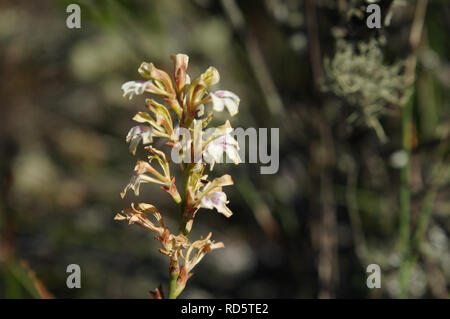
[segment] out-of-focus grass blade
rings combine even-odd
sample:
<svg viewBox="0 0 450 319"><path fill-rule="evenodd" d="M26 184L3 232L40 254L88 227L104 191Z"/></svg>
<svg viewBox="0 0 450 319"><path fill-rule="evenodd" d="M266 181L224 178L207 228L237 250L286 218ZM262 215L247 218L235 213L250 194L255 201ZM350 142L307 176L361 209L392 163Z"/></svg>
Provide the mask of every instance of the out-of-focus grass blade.
<svg viewBox="0 0 450 319"><path fill-rule="evenodd" d="M30 267L28 263L24 260L16 261L18 260L10 260L7 265L7 270L17 282L21 284L24 289L30 294L32 298L43 299L52 299L53 297L49 292L44 285L41 280L38 279L34 271Z"/></svg>

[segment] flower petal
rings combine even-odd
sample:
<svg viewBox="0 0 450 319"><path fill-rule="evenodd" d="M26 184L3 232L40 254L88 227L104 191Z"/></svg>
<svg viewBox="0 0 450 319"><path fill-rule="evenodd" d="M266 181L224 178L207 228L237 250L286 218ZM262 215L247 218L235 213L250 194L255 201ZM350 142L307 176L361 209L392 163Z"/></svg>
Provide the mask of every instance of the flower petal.
<svg viewBox="0 0 450 319"><path fill-rule="evenodd" d="M216 111L223 111L225 105L231 116L237 115L240 101L240 98L234 93L230 91L220 90L210 94L212 105L213 103L213 109Z"/></svg>
<svg viewBox="0 0 450 319"><path fill-rule="evenodd" d="M225 205L228 203L226 195L224 192L218 191L219 192L214 192L209 194L205 196L201 199L201 207L204 208L211 209L215 208L219 213L221 213L227 217L229 217L233 214L229 208Z"/></svg>
<svg viewBox="0 0 450 319"><path fill-rule="evenodd" d="M212 170L215 163L223 163L223 154L225 153L235 164L239 164L241 161L238 151L239 149L238 143L230 134L226 134L218 137L208 143L203 153L203 157L206 162L210 164Z"/></svg>
<svg viewBox="0 0 450 319"><path fill-rule="evenodd" d="M147 85L149 81L145 82L129 81L125 83L124 83L121 88L123 91L123 97L127 97L130 101L134 95L139 95L143 94Z"/></svg>
<svg viewBox="0 0 450 319"><path fill-rule="evenodd" d="M222 99L215 95L216 94L211 93L210 96L211 96L211 100L214 112L215 111L222 112L224 108L224 103Z"/></svg>
<svg viewBox="0 0 450 319"><path fill-rule="evenodd" d="M130 144L129 149L132 154L135 155L136 150L141 140L143 144L148 144L152 142L152 131L150 127L146 126L136 126L131 128L126 137L126 142Z"/></svg>

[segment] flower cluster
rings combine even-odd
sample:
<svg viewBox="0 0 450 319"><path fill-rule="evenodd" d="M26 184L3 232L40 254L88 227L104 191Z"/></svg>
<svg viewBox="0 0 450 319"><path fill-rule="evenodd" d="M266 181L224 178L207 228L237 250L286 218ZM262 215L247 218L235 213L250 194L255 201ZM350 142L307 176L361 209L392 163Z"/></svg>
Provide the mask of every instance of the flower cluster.
<svg viewBox="0 0 450 319"><path fill-rule="evenodd" d="M232 129L229 120L208 134L206 128L211 121L215 112L221 112L226 108L232 117L238 113L240 98L232 92L221 90L210 92L210 87L219 82L219 73L214 67L210 67L193 81L187 73L189 57L183 54L171 55L174 65L173 79L169 74L150 63L142 63L138 71L147 81L129 81L122 85L123 96L130 99L137 95L148 93L158 96L163 104L154 99L145 99L145 105L149 112L138 112L133 118L139 125L132 127L126 138L130 151L134 156L140 143L147 146L143 147L148 153L148 160L138 160L130 181L121 194L122 199L130 189L138 196L141 183L158 184L180 206L180 227L178 235L172 232L164 225L162 214L153 205L145 203L133 204L127 209L116 215L115 220L126 220L130 224L137 224L154 233L156 239L161 243L160 253L170 258L169 275L170 273L169 298L175 298L182 292L194 268L207 253L215 249L224 247L223 243L211 241L211 232L204 238L190 243L188 236L192 228L195 215L200 208L215 209L228 218L233 214L227 205L228 201L222 187L232 185L233 181L229 174L209 180L204 168L209 164L211 171L216 163L221 163L226 156L236 164L241 162L238 152L238 143L231 134ZM170 164L177 163L173 157L184 159L180 163L182 178L180 192L170 169ZM165 138L165 144L172 153L170 159L163 151L152 146L154 138ZM163 298L161 287L151 294L157 298ZM153 216L153 222L148 218Z"/></svg>

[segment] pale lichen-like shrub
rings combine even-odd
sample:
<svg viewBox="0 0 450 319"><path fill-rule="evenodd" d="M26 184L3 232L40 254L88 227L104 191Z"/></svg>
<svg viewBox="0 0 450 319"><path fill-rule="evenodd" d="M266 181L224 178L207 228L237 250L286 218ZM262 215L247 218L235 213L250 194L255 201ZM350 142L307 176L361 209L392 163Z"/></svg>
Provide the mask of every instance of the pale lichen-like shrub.
<svg viewBox="0 0 450 319"><path fill-rule="evenodd" d="M214 67L210 67L192 82L187 72L189 58L186 54L171 55L174 65L173 78L166 72L157 68L151 63L142 63L138 71L147 80L139 82L131 81L123 85L124 96L130 99L135 95L147 93L161 97L166 105L160 103L153 99L146 99L145 104L150 112L138 112L132 119L140 124L131 128L126 138L131 152L135 154L137 148L140 143L147 145L145 149L148 153L148 160L137 160L131 180L121 194L122 199L130 188L138 196L141 183L156 183L178 204L180 225L178 231L169 230L164 223L163 218L166 213L161 213L153 204L145 203L131 204L131 208L126 209L116 215L115 220L126 220L130 224L137 224L154 233L161 246L159 252L170 259L169 269L170 281L168 298L176 298L184 289L187 281L192 275L192 270L208 252L225 246L222 242L211 241L211 232L205 237L192 242L188 237L196 214L200 208L215 209L227 217L233 214L227 206L227 197L221 187L234 184L229 174L210 180L204 171L208 163L211 170L216 162L220 163L225 155L236 164L241 161L238 152L238 143L230 134L232 130L229 121L210 132L205 130L213 117L214 111L223 111L226 107L232 117L238 112L239 97L230 91L220 91L210 92L209 88L219 82L219 73ZM182 179L180 189L176 186L175 177L170 173L174 163L180 166ZM152 145L154 138L164 139L166 148L172 153L170 157ZM161 286L152 295L156 298L164 298Z"/></svg>
<svg viewBox="0 0 450 319"><path fill-rule="evenodd" d="M386 139L384 131L379 121L380 116L385 113L389 105L400 106L405 86L404 77L402 73L403 67L402 63L397 63L390 65L386 65L383 60L383 54L377 42L374 40L367 42L360 42L356 45L343 40L338 40L335 54L332 59L325 58L325 69L327 80L325 88L331 91L338 96L341 97L354 107L354 111L348 120L351 122L358 120L363 120L367 125L375 130L378 136L382 141Z"/></svg>

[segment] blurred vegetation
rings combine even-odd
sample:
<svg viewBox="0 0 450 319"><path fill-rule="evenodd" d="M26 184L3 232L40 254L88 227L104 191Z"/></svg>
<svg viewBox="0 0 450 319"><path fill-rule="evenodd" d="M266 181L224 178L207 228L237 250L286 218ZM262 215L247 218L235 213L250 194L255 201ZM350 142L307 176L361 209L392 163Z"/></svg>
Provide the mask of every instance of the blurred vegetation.
<svg viewBox="0 0 450 319"><path fill-rule="evenodd" d="M128 205L118 195L128 181L135 162L124 140L136 111L142 108L144 97L129 102L122 98L121 84L134 78L141 61L152 61L160 68L172 70L168 56L182 51L191 57L189 74L197 76L211 64L218 68L224 86L241 96L240 114L233 119L233 127L280 127L280 171L274 175L259 175L259 164L217 167L213 174L230 173L237 185L229 195L233 217L228 220L208 211L199 211L194 238L213 230L216 240L225 242L226 248L205 258L181 297L310 298L346 297L377 298L382 297L449 298L450 281L450 47L447 37L450 30L450 5L449 1L279 0L251 1L223 0L159 1L127 0L81 1L82 29L66 29L66 6L74 1L43 1L5 0L0 3L0 71L2 75L0 124L0 297L149 298L148 292L167 280L165 259L156 253L150 233L112 221L115 214ZM174 207L168 198L156 196L156 186L144 185L141 196L156 204L170 225ZM371 30L366 27L366 3L380 2L384 27ZM373 263L381 265L382 289L366 288L366 266ZM67 264L80 264L82 271L82 289L66 288ZM419 41L409 41L413 23L420 20L419 3L427 3Z"/></svg>

